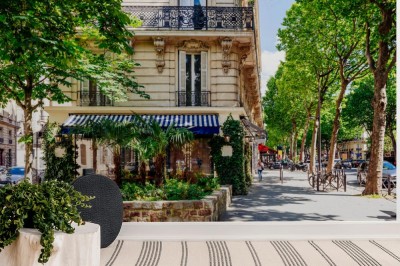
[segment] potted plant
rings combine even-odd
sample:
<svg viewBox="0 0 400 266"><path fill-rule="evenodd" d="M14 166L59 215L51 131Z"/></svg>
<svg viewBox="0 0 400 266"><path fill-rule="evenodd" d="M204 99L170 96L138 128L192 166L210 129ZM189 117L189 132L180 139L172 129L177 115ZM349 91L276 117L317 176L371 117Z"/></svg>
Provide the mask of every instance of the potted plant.
<svg viewBox="0 0 400 266"><path fill-rule="evenodd" d="M77 207L91 207L85 203L93 198L84 196L73 188L73 186L65 182L56 180L46 181L39 185L33 184L26 181L14 186L8 185L0 188L0 251L5 247L13 242L18 237L20 228L28 227L37 229L41 234L40 244L42 245L41 253L38 259L38 263L46 263L49 259L53 247L54 235L55 229L67 233L74 233L73 222L79 225L84 224Z"/></svg>

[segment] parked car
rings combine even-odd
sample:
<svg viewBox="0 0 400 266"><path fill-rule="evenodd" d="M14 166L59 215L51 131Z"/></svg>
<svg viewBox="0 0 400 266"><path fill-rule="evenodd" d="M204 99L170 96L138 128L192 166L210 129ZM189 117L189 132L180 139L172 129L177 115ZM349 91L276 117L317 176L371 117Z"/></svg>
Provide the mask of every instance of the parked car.
<svg viewBox="0 0 400 266"><path fill-rule="evenodd" d="M354 168L358 168L361 163L365 162L365 160L357 159L358 160L353 160L352 165Z"/></svg>
<svg viewBox="0 0 400 266"><path fill-rule="evenodd" d="M390 177L391 187L396 187L397 183L396 168L393 164L387 161L384 161L383 164L382 179L382 183L384 187L388 187L389 183L389 179ZM360 185L365 184L366 180L366 174L367 176L369 161L364 161L366 162L361 163L358 168L357 171L357 178Z"/></svg>
<svg viewBox="0 0 400 266"><path fill-rule="evenodd" d="M353 166L352 164L353 160L349 159L345 160L342 160L341 163L343 167L347 169L351 169Z"/></svg>
<svg viewBox="0 0 400 266"><path fill-rule="evenodd" d="M9 168L6 173L3 173L0 177L0 186L2 186L6 184L16 184L20 182L24 179L25 174L25 170L24 167L20 166L15 166L10 168Z"/></svg>
<svg viewBox="0 0 400 266"><path fill-rule="evenodd" d="M334 168L337 169L351 169L352 167L352 166L351 162L343 160L338 159L334 159Z"/></svg>

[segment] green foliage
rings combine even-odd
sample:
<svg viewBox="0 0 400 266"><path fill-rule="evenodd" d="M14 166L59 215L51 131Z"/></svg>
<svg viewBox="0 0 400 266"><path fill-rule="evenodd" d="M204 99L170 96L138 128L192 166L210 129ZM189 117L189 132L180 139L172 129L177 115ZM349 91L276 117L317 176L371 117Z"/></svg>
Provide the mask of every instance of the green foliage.
<svg viewBox="0 0 400 266"><path fill-rule="evenodd" d="M200 199L207 195L211 194L215 190L219 188L219 182L217 178L209 177L203 177L198 179L198 184L192 184L172 178L166 180L164 185L160 187L157 187L153 184L146 183L145 185L141 185L134 183L124 183L121 190L123 196L123 200L129 201L134 200L146 200L150 201L163 200L191 200Z"/></svg>
<svg viewBox="0 0 400 266"><path fill-rule="evenodd" d="M55 123L48 123L46 126L43 137L43 147L44 155L43 159L46 165L46 169L44 177L45 180L55 180L64 181L70 183L75 179L78 174L77 170L79 166L75 161L75 147L73 139L71 135L63 135L61 143L57 143L55 139L56 134L59 134L60 130L59 126ZM63 149L64 153L62 157L56 157L56 149Z"/></svg>
<svg viewBox="0 0 400 266"><path fill-rule="evenodd" d="M214 177L201 177L197 178L197 185L204 189L205 192L211 192L217 189L219 189L220 185L219 183L219 179Z"/></svg>
<svg viewBox="0 0 400 266"><path fill-rule="evenodd" d="M45 100L61 103L71 101L70 97L64 93L65 88L71 88L74 80L92 80L97 84L101 92L115 101L123 101L127 99L127 93L137 94L145 98L150 98L142 89L144 87L138 84L134 75L134 70L137 65L132 59L131 55L133 51L129 41L134 36L126 26L136 26L139 22L123 12L121 6L121 0L100 0L86 1L74 0L66 1L50 0L46 1L38 0L14 0L12 1L0 1L0 87L0 106L6 104L12 99L24 112L24 131L26 143L25 152L31 159L32 147L30 138L33 134L31 125L32 115L36 110L44 105ZM32 162L30 158L24 164L29 173Z"/></svg>
<svg viewBox="0 0 400 266"><path fill-rule="evenodd" d="M245 174L246 178L245 178L247 186L251 186L253 178L251 170L252 158L252 150L250 145L245 145Z"/></svg>
<svg viewBox="0 0 400 266"><path fill-rule="evenodd" d="M211 139L209 143L211 148L211 153L212 159L215 165L218 176L221 180L221 184L231 184L233 189L233 195L246 195L248 192L248 183L246 180L244 150L244 131L240 121L233 119L231 115L230 115L221 128L225 136L230 136L230 140L229 144L225 143L224 137L216 136ZM233 152L231 157L224 157L221 150L224 145L228 145L232 146Z"/></svg>
<svg viewBox="0 0 400 266"><path fill-rule="evenodd" d="M372 104L374 93L374 82L373 77L367 75L367 77L354 83L351 91L346 97L346 104L343 110L343 117L344 121L350 124L361 126L371 134L373 126L373 118L374 110ZM396 107L396 94L395 73L393 73L389 78L387 85L387 97L386 120L392 123L388 123L386 124L388 131L391 125L395 126L396 123L392 122L395 121Z"/></svg>
<svg viewBox="0 0 400 266"><path fill-rule="evenodd" d="M8 185L0 189L0 207L2 211L0 213L0 250L11 243L19 236L19 230L25 226L29 225L39 230L42 233L40 243L42 246L41 253L38 259L38 263L46 263L50 257L53 246L54 236L54 231L57 230L67 233L73 233L74 229L71 223L83 224L80 214L77 207L91 207L84 203L92 199L79 193L69 184L66 182L55 180L45 182L40 185L33 185L26 181L14 186Z"/></svg>
<svg viewBox="0 0 400 266"><path fill-rule="evenodd" d="M155 165L156 185L160 186L163 182L166 176L166 150L168 146L173 147L181 147L185 144L190 142L195 138L192 132L185 128L176 128L174 124L172 124L164 130L156 120L143 120L140 116L136 116L135 119L136 123L140 125L139 133L139 137L135 138L132 143L133 148L138 151L139 158L141 162L146 162L151 158L155 158Z"/></svg>

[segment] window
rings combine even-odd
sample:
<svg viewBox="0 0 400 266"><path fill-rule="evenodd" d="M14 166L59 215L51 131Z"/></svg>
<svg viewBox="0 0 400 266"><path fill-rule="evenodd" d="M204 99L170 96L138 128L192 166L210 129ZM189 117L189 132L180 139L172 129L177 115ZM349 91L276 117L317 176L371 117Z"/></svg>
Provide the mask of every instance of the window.
<svg viewBox="0 0 400 266"><path fill-rule="evenodd" d="M180 6L192 6L196 5L205 6L207 5L207 0L180 0L179 3Z"/></svg>
<svg viewBox="0 0 400 266"><path fill-rule="evenodd" d="M89 80L83 80L85 81L81 81L81 90L80 95L81 105L84 106L104 106L109 105L111 104L111 100L106 97L105 95L101 93L95 81Z"/></svg>
<svg viewBox="0 0 400 266"><path fill-rule="evenodd" d="M187 53L184 51L179 51L180 61L180 76L179 101L178 106L201 106L208 105L207 88L207 52L193 53Z"/></svg>
<svg viewBox="0 0 400 266"><path fill-rule="evenodd" d="M86 146L85 144L81 144L80 147L81 164L82 165L86 165Z"/></svg>

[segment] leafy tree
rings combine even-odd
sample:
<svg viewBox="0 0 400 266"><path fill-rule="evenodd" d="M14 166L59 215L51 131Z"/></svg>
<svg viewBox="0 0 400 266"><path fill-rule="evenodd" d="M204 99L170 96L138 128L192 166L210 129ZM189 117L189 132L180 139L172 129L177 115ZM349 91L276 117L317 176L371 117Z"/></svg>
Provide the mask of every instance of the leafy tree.
<svg viewBox="0 0 400 266"><path fill-rule="evenodd" d="M374 80L372 76L369 76L353 84L351 93L346 96L346 104L343 110L343 116L344 122L353 125L359 125L371 135L373 128L373 118L374 110L372 105L374 96ZM396 111L396 77L395 73L391 73L387 83L387 97L386 120L386 128L385 133L390 139L392 148L396 151L396 140L395 136L396 126L395 119Z"/></svg>
<svg viewBox="0 0 400 266"><path fill-rule="evenodd" d="M396 0L371 0L366 2L362 1L359 3L362 8L357 9L360 17L365 20L366 38L365 42L366 46L365 52L368 62L370 71L374 77L374 94L373 103L374 111L373 128L371 138L371 152L366 185L363 195L379 194L379 189L382 178L383 158L384 142L386 118L387 98L387 93L386 86L389 74L396 64Z"/></svg>
<svg viewBox="0 0 400 266"><path fill-rule="evenodd" d="M121 11L121 0L103 0L83 1L77 0L65 1L47 0L14 0L14 1L0 1L0 84L2 88L0 92L0 103L5 104L11 100L15 100L17 104L24 111L24 136L21 140L25 142L25 173L29 175L32 163L32 143L33 137L31 121L33 112L41 108L46 100L62 103L72 100L62 92L62 87L70 87L72 79L80 80L87 79L95 81L101 92L116 101L126 99L126 92L136 93L144 97L149 97L142 90L133 75L133 69L136 65L129 56L133 51L129 43L132 34L125 26L135 26L139 22Z"/></svg>
<svg viewBox="0 0 400 266"><path fill-rule="evenodd" d="M137 124L133 122L118 122L107 119L103 119L96 122L94 122L98 128L102 128L102 133L96 137L99 145L104 145L112 148L113 158L115 179L116 183L121 186L122 177L123 171L122 173L121 151L122 149L131 145L132 140L138 136Z"/></svg>
<svg viewBox="0 0 400 266"><path fill-rule="evenodd" d="M320 107L315 110L315 117L312 135L311 148L311 158L315 157L317 133L318 127L320 126L318 122L321 115L320 112L323 107L324 102L331 94L331 90L337 88L333 84L337 82L336 77L338 73L336 63L333 59L333 54L322 45L324 36L315 34L315 28L311 26L315 23L307 18L312 15L313 10L309 10L302 5L302 0L297 3L293 4L287 13L282 24L283 28L279 30L278 34L280 41L277 48L286 52L286 60L294 62L299 67L308 69L312 75L315 86L309 88L314 94ZM310 160L310 168L314 170L314 160Z"/></svg>
<svg viewBox="0 0 400 266"><path fill-rule="evenodd" d="M95 172L97 172L97 160L98 142L98 138L100 138L104 132L101 123L93 122L95 121L90 120L83 126L77 126L73 128L72 127L71 134L81 134L86 138L90 138L92 142L91 144L92 152L92 163L94 171Z"/></svg>
<svg viewBox="0 0 400 266"><path fill-rule="evenodd" d="M145 130L142 131L142 136L135 140L139 143L135 146L137 147L142 145L148 148L145 152L145 156L150 156L150 158L155 158L155 171L156 185L159 186L162 184L164 179L166 175L166 150L168 146L182 147L185 144L193 140L194 137L192 132L185 128L176 128L174 124L171 124L168 128L164 129L160 126L159 122L155 120L151 120L140 124L144 125Z"/></svg>

